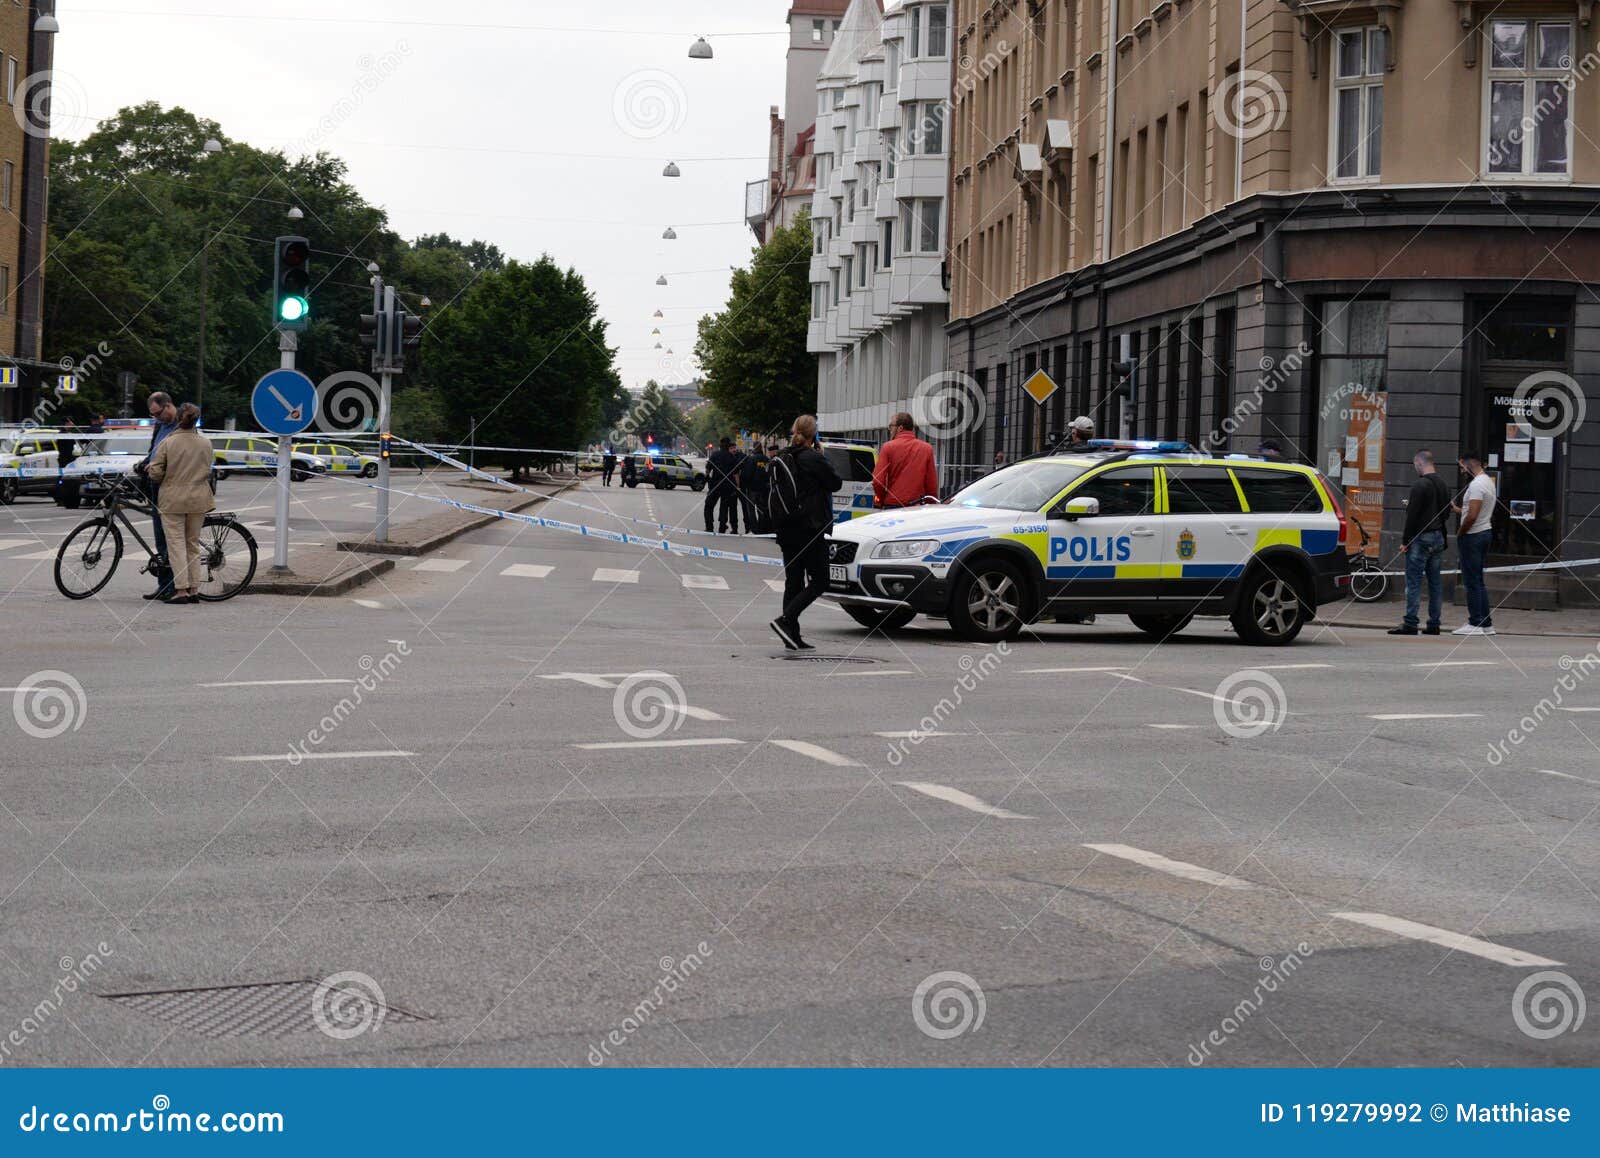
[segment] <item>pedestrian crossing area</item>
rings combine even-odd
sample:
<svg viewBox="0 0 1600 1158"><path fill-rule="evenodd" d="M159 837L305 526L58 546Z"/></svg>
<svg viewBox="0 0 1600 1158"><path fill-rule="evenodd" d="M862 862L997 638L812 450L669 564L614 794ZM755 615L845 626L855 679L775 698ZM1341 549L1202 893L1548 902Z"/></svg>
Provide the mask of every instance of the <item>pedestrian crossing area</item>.
<svg viewBox="0 0 1600 1158"><path fill-rule="evenodd" d="M516 580L585 579L590 583L603 586L660 586L664 584L695 592L783 591L782 580L765 578L755 582L744 582L714 573L679 573L655 566L637 569L517 562L505 563L497 561L479 562L463 557L431 557L400 564L400 570L429 575L466 574L471 567L471 577L480 579L488 576Z"/></svg>

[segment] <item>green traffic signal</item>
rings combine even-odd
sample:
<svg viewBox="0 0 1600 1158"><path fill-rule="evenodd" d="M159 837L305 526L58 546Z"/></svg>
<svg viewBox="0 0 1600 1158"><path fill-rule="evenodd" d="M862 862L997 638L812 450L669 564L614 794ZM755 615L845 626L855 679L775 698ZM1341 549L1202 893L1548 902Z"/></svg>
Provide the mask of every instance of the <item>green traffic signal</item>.
<svg viewBox="0 0 1600 1158"><path fill-rule="evenodd" d="M280 320L293 322L302 320L309 314L309 305L305 298L294 296L286 296L280 301L279 312Z"/></svg>
<svg viewBox="0 0 1600 1158"><path fill-rule="evenodd" d="M287 330L303 330L308 324L310 311L309 296L311 285L309 266L311 251L308 239L300 236L289 235L277 237L274 248L273 297L274 326Z"/></svg>

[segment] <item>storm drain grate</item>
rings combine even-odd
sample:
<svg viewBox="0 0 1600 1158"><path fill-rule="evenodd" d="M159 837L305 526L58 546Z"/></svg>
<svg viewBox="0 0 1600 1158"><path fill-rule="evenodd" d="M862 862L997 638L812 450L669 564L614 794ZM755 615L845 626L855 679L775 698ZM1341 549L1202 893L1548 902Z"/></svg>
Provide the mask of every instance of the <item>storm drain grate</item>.
<svg viewBox="0 0 1600 1158"><path fill-rule="evenodd" d="M386 1022L416 1022L430 1019L383 1003L380 995L364 993L355 998L355 1007L343 1006L343 1000L353 997L350 991L336 988L325 991L322 983L308 979L254 984L104 995L108 1000L170 1022L208 1037L279 1036L319 1029L339 1037L353 1036L344 1027L363 1022L372 1030Z"/></svg>
<svg viewBox="0 0 1600 1158"><path fill-rule="evenodd" d="M795 662L826 664L845 664L868 665L881 662L875 658L854 656L834 656L815 654L790 654L778 657L786 661Z"/></svg>

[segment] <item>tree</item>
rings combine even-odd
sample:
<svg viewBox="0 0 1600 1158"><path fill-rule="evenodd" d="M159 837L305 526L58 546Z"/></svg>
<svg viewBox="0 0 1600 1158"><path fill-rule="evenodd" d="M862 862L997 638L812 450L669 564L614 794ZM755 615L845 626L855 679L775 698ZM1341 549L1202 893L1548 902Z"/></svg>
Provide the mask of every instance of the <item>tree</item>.
<svg viewBox="0 0 1600 1158"><path fill-rule="evenodd" d="M751 267L733 272L727 309L700 321L696 352L707 378L701 392L734 422L760 430L786 426L799 413L814 412L817 397L815 360L805 349L811 297L809 278L812 238L809 216L803 213L792 226L776 231L767 245L754 250Z"/></svg>
<svg viewBox="0 0 1600 1158"><path fill-rule="evenodd" d="M630 422L633 432L644 442L646 434L652 436L657 444L670 446L679 437L687 433L681 410L672 400L667 390L653 380L649 380L636 401Z"/></svg>
<svg viewBox="0 0 1600 1158"><path fill-rule="evenodd" d="M606 327L582 278L574 270L562 270L546 255L530 265L514 261L478 277L452 308L437 315L424 338L423 359L432 380L451 383L449 424L453 436L465 436L474 419L479 444L570 451L596 424L604 401L615 388L614 350L606 345ZM502 452L494 457L519 477L539 456Z"/></svg>

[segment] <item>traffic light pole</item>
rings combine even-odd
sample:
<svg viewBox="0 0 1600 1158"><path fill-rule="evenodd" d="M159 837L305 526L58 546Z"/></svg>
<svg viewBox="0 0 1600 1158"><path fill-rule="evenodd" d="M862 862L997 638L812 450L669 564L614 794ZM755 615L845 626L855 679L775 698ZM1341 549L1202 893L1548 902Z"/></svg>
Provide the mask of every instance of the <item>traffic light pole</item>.
<svg viewBox="0 0 1600 1158"><path fill-rule="evenodd" d="M381 372L381 385L379 403L378 421L380 454L378 470L378 482L379 488L376 500L376 525L374 538L376 542L387 543L389 531L390 441L390 418L392 383L392 375L388 370Z"/></svg>
<svg viewBox="0 0 1600 1158"><path fill-rule="evenodd" d="M273 572L284 572L288 571L288 519L289 515L292 447L290 435L279 435L277 449L277 492L275 498L275 536ZM286 330L279 330L280 369L294 370L298 341L296 333Z"/></svg>

